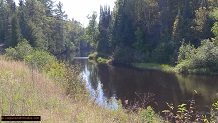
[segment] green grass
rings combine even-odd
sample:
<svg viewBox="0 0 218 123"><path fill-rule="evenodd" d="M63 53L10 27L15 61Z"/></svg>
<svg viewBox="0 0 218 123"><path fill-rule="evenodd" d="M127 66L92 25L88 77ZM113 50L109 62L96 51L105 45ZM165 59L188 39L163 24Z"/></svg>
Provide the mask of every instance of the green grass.
<svg viewBox="0 0 218 123"><path fill-rule="evenodd" d="M19 115L24 116L33 115L37 115L41 116L42 122L70 122L93 123L122 123L145 122L149 121L156 122L162 122L161 118L150 108L146 109L140 109L138 113L131 112L127 113L127 110L123 109L121 105L119 109L115 110L111 110L100 107L88 100L88 95L81 93L73 93L74 96L68 95L66 95L66 90L62 87L60 85L59 81L48 76L47 74L33 70L32 70L26 65L22 62L14 61L6 61L4 56L0 56L0 98L0 115L12 115L10 116ZM76 95L82 95L80 96L75 96ZM77 97L73 99L72 97Z"/></svg>
<svg viewBox="0 0 218 123"><path fill-rule="evenodd" d="M137 68L143 69L147 69L156 70L168 72L175 72L174 67L170 66L171 65L164 64L150 63L132 63L131 65Z"/></svg>
<svg viewBox="0 0 218 123"><path fill-rule="evenodd" d="M218 73L211 72L209 69L205 68L187 68L189 67L182 65L184 64L178 64L177 66L173 67L169 65L165 64L149 63L132 63L131 65L134 67L142 69L156 70L161 71L172 73L185 73L194 74L203 75L201 74L206 75L218 75Z"/></svg>
<svg viewBox="0 0 218 123"><path fill-rule="evenodd" d="M95 53L89 54L88 59L91 61L96 61L96 63L100 64L104 64L109 62L109 60L105 58L101 57L105 55L97 52L93 52Z"/></svg>
<svg viewBox="0 0 218 123"><path fill-rule="evenodd" d="M97 59L98 53L96 52L89 54L88 58L89 60L93 60Z"/></svg>
<svg viewBox="0 0 218 123"><path fill-rule="evenodd" d="M218 73L216 72L212 72L211 69L203 67L197 67L194 65L193 64L191 60L185 60L181 62L175 66L175 71L178 73L187 73L192 74L207 75L218 75Z"/></svg>
<svg viewBox="0 0 218 123"><path fill-rule="evenodd" d="M108 63L108 59L102 58L103 57L98 57L97 62L101 64L106 63Z"/></svg>

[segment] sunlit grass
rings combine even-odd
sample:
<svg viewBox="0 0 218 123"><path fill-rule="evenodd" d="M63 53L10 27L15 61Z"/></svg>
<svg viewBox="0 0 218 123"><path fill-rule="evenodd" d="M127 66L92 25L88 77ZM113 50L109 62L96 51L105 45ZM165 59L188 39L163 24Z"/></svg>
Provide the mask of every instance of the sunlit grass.
<svg viewBox="0 0 218 123"><path fill-rule="evenodd" d="M132 63L132 66L143 69L147 69L158 70L168 72L175 72L174 67L171 66L166 64L162 64L150 63Z"/></svg>
<svg viewBox="0 0 218 123"><path fill-rule="evenodd" d="M66 91L58 83L54 81L56 79L51 79L37 71L29 69L23 62L5 61L5 57L0 56L0 115L21 116L37 115L41 116L42 122L70 122L93 123L116 123L137 122L141 122L147 120L143 115L138 114L143 114L144 110L140 112L136 113L126 113L126 111L121 105L119 109L115 110L106 109L98 106L92 102L89 101L85 95L84 97L80 96L77 100L66 95ZM153 118L155 118L154 122L160 122L160 117L151 113Z"/></svg>

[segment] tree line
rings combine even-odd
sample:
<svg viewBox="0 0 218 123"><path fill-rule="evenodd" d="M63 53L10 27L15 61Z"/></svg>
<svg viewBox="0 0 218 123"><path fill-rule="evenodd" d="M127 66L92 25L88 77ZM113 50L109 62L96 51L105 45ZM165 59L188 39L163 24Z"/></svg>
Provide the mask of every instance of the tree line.
<svg viewBox="0 0 218 123"><path fill-rule="evenodd" d="M114 62L124 63L135 62L148 62L165 63L174 65L182 63L182 62L186 64L185 67L192 68L200 68L198 67L210 68L213 66L217 66L218 58L217 36L218 28L218 2L215 0L116 0L115 6L111 12L109 6L100 6L100 14L98 26L90 24L88 28L96 33L90 35L96 39L93 43L100 57L107 58L112 58ZM90 21L95 21L95 18L90 18ZM190 56L190 52L194 52L192 56ZM184 62L188 62L191 64L188 65ZM218 70L218 66L217 68L214 70ZM194 55L198 54L198 56ZM191 47L193 48L186 48Z"/></svg>
<svg viewBox="0 0 218 123"><path fill-rule="evenodd" d="M180 65L177 67L183 71L187 71L190 67L191 69L200 68L205 68L204 70L210 69L214 66L217 66L211 70L215 71L218 70L218 45L217 41L218 31L218 4L217 0L132 0L116 0L115 5L111 11L110 6L100 6L99 22L96 21L98 17L96 11L91 15L87 16L89 20L89 25L85 28L77 21L73 19L70 20L67 15L63 10L63 5L60 1L56 4L53 0L20 0L17 6L13 0L0 0L0 43L6 47L14 47L20 42L27 41L30 45L36 49L41 49L49 52L53 54L59 54L77 50L82 50L93 49L98 52L99 57L108 59L109 58L118 63L145 62L165 63L175 65Z"/></svg>
<svg viewBox="0 0 218 123"><path fill-rule="evenodd" d="M20 0L17 6L13 0L0 0L0 43L4 44L5 47L15 47L19 42L28 41L31 46L37 49L48 51L54 54L59 54L63 53L77 50L85 48L89 48L90 46L89 42L87 42L84 35L85 33L85 29L80 22L73 19L70 20L67 15L63 9L63 5L60 1L56 4L53 0Z"/></svg>

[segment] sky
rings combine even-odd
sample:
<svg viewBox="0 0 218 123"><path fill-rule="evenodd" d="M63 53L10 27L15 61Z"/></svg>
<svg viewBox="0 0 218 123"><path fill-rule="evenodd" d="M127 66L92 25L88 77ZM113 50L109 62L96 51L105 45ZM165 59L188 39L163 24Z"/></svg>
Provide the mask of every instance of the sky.
<svg viewBox="0 0 218 123"><path fill-rule="evenodd" d="M56 0L56 2L61 1L63 4L63 8L66 13L67 14L69 19L71 19L73 18L78 21L85 27L88 25L88 21L87 17L88 13L90 16L94 10L95 11L98 13L99 16L100 6L101 5L106 5L106 4L110 6L111 9L111 11L115 4L113 3L117 0ZM15 1L17 4L19 0L15 0Z"/></svg>

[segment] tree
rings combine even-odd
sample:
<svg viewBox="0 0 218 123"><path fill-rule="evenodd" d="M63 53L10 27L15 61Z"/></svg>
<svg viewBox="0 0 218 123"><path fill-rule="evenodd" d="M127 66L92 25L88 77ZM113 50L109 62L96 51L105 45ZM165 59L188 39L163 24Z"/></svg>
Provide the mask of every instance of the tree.
<svg viewBox="0 0 218 123"><path fill-rule="evenodd" d="M97 37L99 33L98 28L97 22L96 21L97 17L97 13L95 12L94 11L90 17L88 14L87 18L89 19L89 24L87 28L86 27L86 32L87 40L90 42L91 46L95 48L96 50L97 44Z"/></svg>
<svg viewBox="0 0 218 123"><path fill-rule="evenodd" d="M99 27L99 33L97 41L98 41L97 50L97 51L101 53L106 54L105 58L109 53L110 55L110 26L109 28L111 19L110 7L106 6L103 9L102 5L100 8L100 12Z"/></svg>

